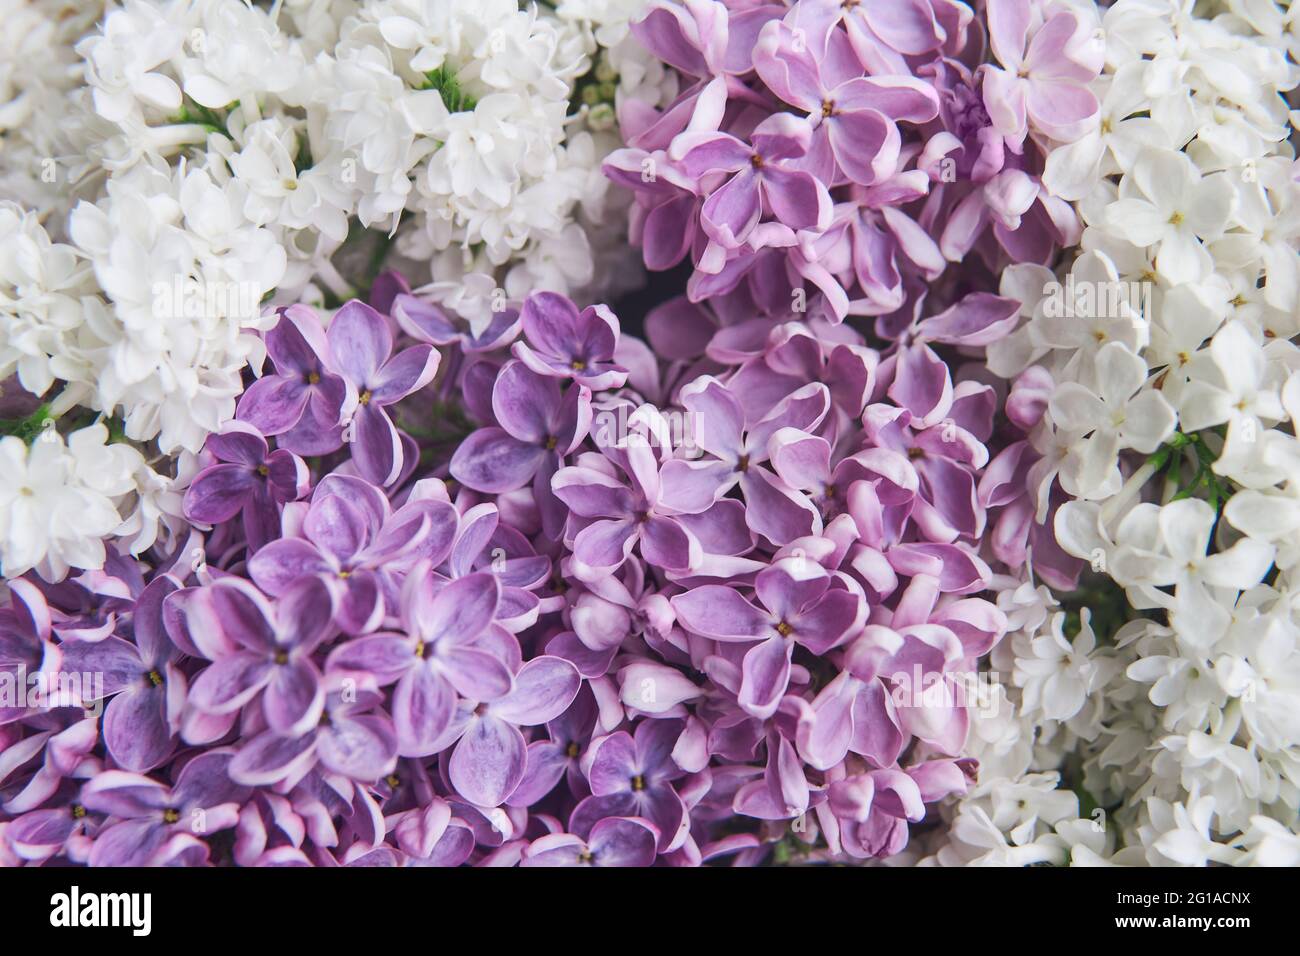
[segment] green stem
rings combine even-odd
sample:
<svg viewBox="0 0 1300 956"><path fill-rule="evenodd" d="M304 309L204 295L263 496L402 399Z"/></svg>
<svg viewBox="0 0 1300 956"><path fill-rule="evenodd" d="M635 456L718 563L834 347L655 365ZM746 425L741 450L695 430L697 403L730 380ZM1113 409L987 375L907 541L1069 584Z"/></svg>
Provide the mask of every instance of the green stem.
<svg viewBox="0 0 1300 956"><path fill-rule="evenodd" d="M0 419L0 435L17 437L29 445L40 435L47 426L47 422L53 423L58 417L51 414L49 402L45 402L26 417L19 419Z"/></svg>

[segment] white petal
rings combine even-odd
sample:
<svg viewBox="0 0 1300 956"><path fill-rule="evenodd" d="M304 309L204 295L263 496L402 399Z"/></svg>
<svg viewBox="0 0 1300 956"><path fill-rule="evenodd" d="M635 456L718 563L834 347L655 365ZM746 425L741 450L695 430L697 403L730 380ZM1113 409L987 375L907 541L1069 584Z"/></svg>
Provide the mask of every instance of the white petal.
<svg viewBox="0 0 1300 956"><path fill-rule="evenodd" d="M1215 518L1215 512L1208 503L1199 499L1189 498L1169 503L1161 508L1159 518L1159 529L1167 553L1179 562L1199 561L1204 558Z"/></svg>
<svg viewBox="0 0 1300 956"><path fill-rule="evenodd" d="M1189 230L1182 228L1168 229L1156 258L1157 271L1170 283L1174 285L1199 280L1207 269L1209 255Z"/></svg>
<svg viewBox="0 0 1300 956"><path fill-rule="evenodd" d="M1100 348L1096 358L1096 376L1098 393L1111 411L1121 409L1133 394L1139 389L1146 378L1148 369L1145 361L1119 342L1111 342Z"/></svg>
<svg viewBox="0 0 1300 956"><path fill-rule="evenodd" d="M1206 581L1214 585L1244 590L1259 583L1272 565L1275 553L1273 546L1256 539L1248 538L1239 541L1229 549L1206 558L1200 567Z"/></svg>
<svg viewBox="0 0 1300 956"><path fill-rule="evenodd" d="M1167 216L1181 209L1196 178L1196 172L1191 159L1180 151L1151 149L1144 152L1139 156L1133 171L1133 178L1138 188Z"/></svg>
<svg viewBox="0 0 1300 956"><path fill-rule="evenodd" d="M1105 418L1105 407L1098 397L1080 384L1073 382L1065 382L1055 390L1049 403L1051 414L1058 427L1064 430L1086 432L1096 428Z"/></svg>
<svg viewBox="0 0 1300 956"><path fill-rule="evenodd" d="M1125 421L1119 433L1127 446L1148 454L1153 453L1176 429L1176 414L1163 395L1151 389L1140 394L1127 404Z"/></svg>
<svg viewBox="0 0 1300 956"><path fill-rule="evenodd" d="M1154 246L1170 231L1168 214L1163 214L1154 204L1138 199L1120 199L1105 206L1105 223L1108 230L1138 246Z"/></svg>

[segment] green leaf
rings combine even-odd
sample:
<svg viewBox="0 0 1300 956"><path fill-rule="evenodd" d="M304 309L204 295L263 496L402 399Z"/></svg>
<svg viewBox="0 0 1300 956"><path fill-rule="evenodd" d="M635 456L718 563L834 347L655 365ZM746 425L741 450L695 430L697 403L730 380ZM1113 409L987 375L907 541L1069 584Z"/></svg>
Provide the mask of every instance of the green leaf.
<svg viewBox="0 0 1300 956"><path fill-rule="evenodd" d="M447 110L452 113L470 111L475 108L476 100L462 89L455 71L445 64L439 68L426 72L426 82L423 89L432 89L438 91Z"/></svg>

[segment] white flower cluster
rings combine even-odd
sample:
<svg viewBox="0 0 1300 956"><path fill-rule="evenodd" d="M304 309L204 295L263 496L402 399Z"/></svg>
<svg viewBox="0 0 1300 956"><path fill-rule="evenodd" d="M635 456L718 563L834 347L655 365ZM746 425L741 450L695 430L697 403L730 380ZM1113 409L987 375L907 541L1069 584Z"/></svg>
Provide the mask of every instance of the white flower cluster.
<svg viewBox="0 0 1300 956"><path fill-rule="evenodd" d="M1085 226L1079 256L1058 274L1031 264L1007 269L1002 290L1025 301L1024 320L1013 336L989 349L992 371L1007 377L1050 374L1055 386L1031 441L1042 457L1032 472L1043 520L1054 486L1068 496L1054 520L1058 542L1112 586L1086 589L1094 614L1133 616L1096 633L1085 608L1072 638L1063 633L1066 616L1045 589L1004 590L1003 607L1023 629L995 651L991 666L1012 679L1004 708L974 726L972 753L981 760L981 785L955 806L945 840L930 847L929 863L1300 864L1300 439L1300 169L1288 138L1296 121L1282 94L1297 86L1297 10L1266 0L1235 0L1193 7L1191 0L1119 0L1103 14L1108 64L1095 89L1103 108L1096 130L1050 153L1043 181L1056 195L1076 202Z"/></svg>
<svg viewBox="0 0 1300 956"><path fill-rule="evenodd" d="M627 23L643 0L568 0L554 8L505 0L291 0L260 6L241 0L128 0L70 10L62 0L0 0L0 349L0 383L11 379L65 411L78 408L121 421L121 435L165 455L147 484L175 476L173 456L193 454L233 412L245 369L265 358L257 333L274 320L267 303L342 300L362 291L387 256L409 276L428 275L427 293L462 308L471 323L484 321L501 300L544 288L582 297L606 297L638 279L636 256L623 239L627 221L599 166L616 142L613 107L624 96L664 105L676 92L673 79L628 39ZM42 536L51 569L96 560L101 521L74 543L59 535ZM0 514L0 553L27 554L13 523ZM45 558L4 560L6 575Z"/></svg>
<svg viewBox="0 0 1300 956"><path fill-rule="evenodd" d="M138 450L125 442L109 442L109 430L100 422L72 432L65 438L49 426L29 445L17 436L0 437L0 561L9 577L34 569L49 580L61 580L71 568L98 568L105 560L104 537L121 536L133 551L143 550L154 544L160 512L177 510L176 495L149 468Z"/></svg>

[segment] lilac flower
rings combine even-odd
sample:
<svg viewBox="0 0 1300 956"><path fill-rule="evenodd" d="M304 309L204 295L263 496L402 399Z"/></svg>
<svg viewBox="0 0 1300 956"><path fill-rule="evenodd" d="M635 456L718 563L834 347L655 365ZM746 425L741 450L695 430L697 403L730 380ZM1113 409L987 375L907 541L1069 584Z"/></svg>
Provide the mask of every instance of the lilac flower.
<svg viewBox="0 0 1300 956"><path fill-rule="evenodd" d="M174 578L164 575L155 578L135 601L130 641L114 636L98 642L66 641L61 646L60 674L104 674L103 697L111 697L104 712L103 734L105 746L117 765L129 771L146 772L163 763L173 749L180 711L186 699L187 682L175 659L179 656L166 632L163 620L163 601L180 586Z"/></svg>
<svg viewBox="0 0 1300 956"><path fill-rule="evenodd" d="M650 153L637 149L621 149L613 152L605 159L602 169L612 181L632 191L636 201L630 224L633 241L642 247L646 267L653 271L663 271L677 264L692 250L701 234L698 228L701 199L694 190L691 178L673 168L665 152ZM646 169L657 169L656 176L646 176Z"/></svg>
<svg viewBox="0 0 1300 956"><path fill-rule="evenodd" d="M916 490L917 482L914 469L906 456L884 447L870 448L842 458L832 466L833 452L829 441L794 428L782 428L773 435L772 465L780 479L790 487L807 493L820 508L824 517L829 517L847 508L850 490L857 481L867 481L882 482L904 495Z"/></svg>
<svg viewBox="0 0 1300 956"><path fill-rule="evenodd" d="M184 503L186 518L214 526L240 514L250 550L255 550L279 535L279 505L301 498L309 488L310 477L303 459L283 448L270 452L265 438L252 426L238 420L231 420L220 433L209 436L204 449L219 461L203 469L191 481Z"/></svg>
<svg viewBox="0 0 1300 956"><path fill-rule="evenodd" d="M392 316L404 332L416 340L438 346L457 346L467 354L489 352L509 344L517 336L520 326L520 311L514 307L493 311L490 322L481 334L475 334L468 324L456 321L437 305L409 294L398 294L393 301Z"/></svg>
<svg viewBox="0 0 1300 956"><path fill-rule="evenodd" d="M69 795L64 805L22 813L0 827L0 866L38 865L59 856L76 863L87 863L93 842L88 834L97 823L97 816L89 815L86 808Z"/></svg>
<svg viewBox="0 0 1300 956"><path fill-rule="evenodd" d="M821 566L806 558L784 558L755 577L755 593L763 608L755 606L732 587L705 584L670 599L684 628L717 641L754 644L744 655L738 702L748 712L763 719L773 714L788 685L794 648L797 644L820 656L846 639L861 625L864 614L860 597L849 591L830 587L832 581Z"/></svg>
<svg viewBox="0 0 1300 956"><path fill-rule="evenodd" d="M448 765L450 780L458 792L473 804L482 807L495 807L505 802L524 779L527 757L527 744L518 727L543 724L564 712L574 700L581 685L580 676L572 664L557 657L541 655L524 664L513 677L513 686L506 695L479 705L469 712Z"/></svg>
<svg viewBox="0 0 1300 956"><path fill-rule="evenodd" d="M521 361L510 361L498 373L492 394L492 405L497 425L476 430L457 449L449 466L452 475L464 484L479 491L494 493L509 492L531 482L535 499L542 512L549 536L558 536L566 513L551 491L551 479L564 461L587 435L592 415L589 389L584 385L575 385L562 392L558 380L549 373L539 374Z"/></svg>
<svg viewBox="0 0 1300 956"><path fill-rule="evenodd" d="M268 729L247 741L231 761L229 771L231 779L250 786L262 786L300 780L318 763L330 772L370 784L391 772L397 761L397 739L391 720L380 708L382 697L375 689L372 681L349 674L327 674L322 681L324 692L322 716L311 730L299 736L282 735Z"/></svg>
<svg viewBox="0 0 1300 956"><path fill-rule="evenodd" d="M798 162L821 182L833 185L844 179L868 186L894 173L902 143L895 120L924 123L938 115L938 98L928 83L908 77L866 78L852 50L849 34L836 30L826 31L824 41L775 19L763 27L753 61L760 77L779 98L812 114L817 122L806 157Z"/></svg>
<svg viewBox="0 0 1300 956"><path fill-rule="evenodd" d="M619 118L628 132L628 141L638 146L675 134L688 126L693 129L716 129L729 96L744 96L748 92L735 76L749 70L749 53L760 28L780 10L770 5L734 10L715 0L704 0L684 7L676 3L654 2L631 28L646 49L687 76L698 79L668 109L667 116L657 121L628 112L636 107L626 103Z"/></svg>
<svg viewBox="0 0 1300 956"><path fill-rule="evenodd" d="M579 763L595 725L596 717L595 699L588 691L582 690L565 712L546 724L547 737L528 743L523 777L508 799L511 806L529 806L545 797L561 780L567 778L571 790L576 793L585 783Z"/></svg>
<svg viewBox="0 0 1300 956"><path fill-rule="evenodd" d="M586 842L571 834L554 834L537 839L525 850L521 865L527 867L552 867L583 866L606 867L642 867L652 865L656 855L657 834L652 824L635 818L607 817L593 826Z"/></svg>
<svg viewBox="0 0 1300 956"><path fill-rule="evenodd" d="M450 551L458 520L454 509L446 501L416 498L394 513L386 497L374 486L356 477L334 474L320 481L304 513L293 516L301 536L285 537L262 548L249 561L249 572L255 583L273 597L279 597L305 576L319 575L337 581L342 587L338 624L349 633L361 633L379 626L387 609L396 609L401 575L419 560L441 563Z"/></svg>
<svg viewBox="0 0 1300 956"><path fill-rule="evenodd" d="M765 214L790 233L806 230L824 230L829 223L832 204L825 185L810 173L793 167L789 161L806 155L813 137L808 123L784 114L774 114L754 129L752 146L726 133L685 134L675 142L669 156L690 176L697 179L719 172L733 175L709 195L701 210L703 229L712 242L701 261L705 272L717 272L723 263L726 251L737 249L751 237Z"/></svg>
<svg viewBox="0 0 1300 956"><path fill-rule="evenodd" d="M685 774L672 759L674 745L683 728L683 722L675 719L643 720L633 733L619 731L594 741L588 756L587 775L592 794L577 805L569 821L569 830L590 844L594 839L595 826L608 817L641 817L658 830L658 852L663 853L679 846L689 827L689 816L686 807L674 786Z"/></svg>
<svg viewBox="0 0 1300 956"><path fill-rule="evenodd" d="M619 333L618 321L605 306L590 306L580 313L570 300L554 293L538 292L526 299L521 310L522 330L527 341L515 341L512 351L517 358L539 375L571 379L593 391L622 387L627 377L627 370L614 362L614 351Z"/></svg>
<svg viewBox="0 0 1300 956"><path fill-rule="evenodd" d="M508 695L514 680L491 629L500 598L500 585L492 574L472 574L447 584L436 580L425 571L418 571L408 576L402 599L402 618L407 634L377 633L349 642L331 653L329 669L372 673L381 685L396 682L392 703L399 753L404 756L425 756L434 752L455 715L459 693L474 700L489 701Z"/></svg>
<svg viewBox="0 0 1300 956"><path fill-rule="evenodd" d="M743 785L735 793L732 803L735 812L765 820L782 820L795 818L805 813L811 805L811 789L791 742L777 727L771 727L766 736L766 765L761 777Z"/></svg>
<svg viewBox="0 0 1300 956"><path fill-rule="evenodd" d="M856 54L873 73L906 73L906 63L898 54L917 56L937 50L949 39L949 33L960 35L971 17L971 11L963 4L941 0L932 4L923 0L899 0L887 3L879 0L848 5L830 0L803 0L800 5L801 23L833 25L842 21ZM813 36L823 35L818 30ZM877 69L877 65L890 68Z"/></svg>
<svg viewBox="0 0 1300 956"><path fill-rule="evenodd" d="M414 345L394 355L392 333L387 320L368 305L354 300L342 307L331 321L328 333L329 344L339 370L357 390L357 407L349 428L354 463L365 478L382 485L394 482L403 468L401 442L396 429L384 408L419 390L432 380L438 368L439 354L428 345Z"/></svg>
<svg viewBox="0 0 1300 956"><path fill-rule="evenodd" d="M576 533L573 543L574 558L584 568L578 576L610 573L624 562L639 542L642 557L652 565L665 568L689 570L699 563L701 552L698 540L675 516L681 512L664 504L659 464L649 444L638 435L631 435L622 446L605 448L606 458L617 463L630 482L630 486L592 464L560 468L552 482L553 491L576 515L591 520Z"/></svg>
<svg viewBox="0 0 1300 956"><path fill-rule="evenodd" d="M183 767L173 788L145 776L116 770L106 771L83 786L80 801L86 808L120 820L97 834L89 861L91 866L204 865L209 861L209 847L198 835L229 829L237 823L239 807L250 791L230 780L227 770L231 759L229 751L216 750L198 755Z"/></svg>
<svg viewBox="0 0 1300 956"><path fill-rule="evenodd" d="M1032 121L1038 129L1057 140L1070 141L1078 138L1099 111L1099 102L1086 85L1097 76L1102 64L1097 44L1081 44L1075 36L1083 27L1076 13L1065 9L1054 12L1030 38L1032 8L1028 0L989 0L988 9L990 43L1002 69L990 65L982 66L984 103L992 120L1011 148L1018 151Z"/></svg>
<svg viewBox="0 0 1300 956"><path fill-rule="evenodd" d="M27 820L22 829L41 830L47 837L61 832L56 841L60 846L77 827L77 822L84 819L84 808L78 813L69 813L67 807L53 813L57 820L35 809L78 787L76 781L91 778L103 770L105 761L98 755L100 741L99 720L94 716L70 719L66 726L55 724L49 729L32 734L13 743L2 752L0 764L9 768L9 774L43 750L44 758L23 784L21 775L5 776L7 797L2 804L4 812L25 815ZM42 840L30 840L31 845L40 845Z"/></svg>
<svg viewBox="0 0 1300 956"><path fill-rule="evenodd" d="M682 391L681 402L692 414L696 426L695 443L714 458L697 460L674 459L663 466L661 499L669 507L693 514L702 511L739 483L748 505L745 515L750 529L779 545L820 530L820 517L809 501L766 468L775 434L785 427L811 432L821 424L829 408L829 392L821 383L812 383L790 394L758 420L753 420L732 392L711 376L701 376Z"/></svg>
<svg viewBox="0 0 1300 956"><path fill-rule="evenodd" d="M980 468L987 459L987 450L973 435L949 417L926 427L924 419L916 420L909 411L889 406L870 406L864 417L868 435L877 446L907 456L919 478L919 492L912 501L910 518L930 540L948 542L961 535L975 537L982 531L985 517L977 499L975 481L971 467Z"/></svg>
<svg viewBox="0 0 1300 956"><path fill-rule="evenodd" d="M333 620L338 599L336 589L322 577L307 577L293 586L273 605L254 588L238 578L221 578L207 594L227 638L239 647L235 652L220 656L194 680L189 699L197 709L219 715L239 710L259 695L267 724L280 735L300 736L319 721L324 701L320 674L312 658L313 651L333 633Z"/></svg>
<svg viewBox="0 0 1300 956"><path fill-rule="evenodd" d="M240 398L237 409L238 417L266 436L276 436L280 447L301 455L317 455L332 452L342 445L342 425L356 407L357 395L354 387L340 374L335 364L330 344L315 313L309 307L296 305L279 310L280 321L265 337L266 346L276 371L275 375L266 375L250 386Z"/></svg>

